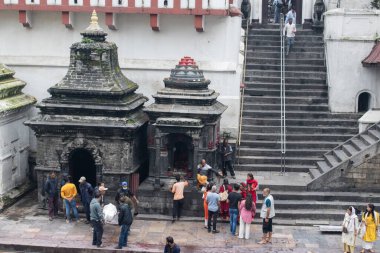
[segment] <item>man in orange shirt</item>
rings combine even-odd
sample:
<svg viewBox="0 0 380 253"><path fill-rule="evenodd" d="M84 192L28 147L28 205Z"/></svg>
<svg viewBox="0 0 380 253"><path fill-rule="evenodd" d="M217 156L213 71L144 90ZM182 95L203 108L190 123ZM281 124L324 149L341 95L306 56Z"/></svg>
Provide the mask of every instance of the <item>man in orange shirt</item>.
<svg viewBox="0 0 380 253"><path fill-rule="evenodd" d="M72 209L77 222L79 222L79 217L78 212L76 206L75 196L77 195L77 191L76 186L72 183L72 179L69 175L64 186L62 186L61 191L61 197L62 197L65 204L66 214L66 223L69 223L71 218L70 217L70 209Z"/></svg>
<svg viewBox="0 0 380 253"><path fill-rule="evenodd" d="M175 221L176 216L177 218L178 221L181 215L181 210L184 203L184 188L188 186L188 182L186 181L182 182L180 181L181 179L179 175L176 175L175 177L177 182L172 186L172 193L174 193L173 202L173 216L172 223L176 222Z"/></svg>

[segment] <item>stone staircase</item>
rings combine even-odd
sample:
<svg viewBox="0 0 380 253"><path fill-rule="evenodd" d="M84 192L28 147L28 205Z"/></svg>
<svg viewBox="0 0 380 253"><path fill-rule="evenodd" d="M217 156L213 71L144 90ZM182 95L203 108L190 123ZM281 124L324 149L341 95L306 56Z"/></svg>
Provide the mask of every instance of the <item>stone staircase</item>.
<svg viewBox="0 0 380 253"><path fill-rule="evenodd" d="M317 169L315 161L321 160L324 153L350 138L357 132L357 114L333 114L329 112L326 79L326 68L324 58L324 51L323 36L312 31L299 29L297 35L294 48L286 60L286 111L287 137L286 168L288 172L300 172L307 173L312 169ZM248 40L244 104L243 111L242 139L238 158L239 164L235 169L244 171L249 170L258 171L263 170L280 171L280 79L280 38L278 25L266 25L261 27L253 26L250 31Z"/></svg>
<svg viewBox="0 0 380 253"><path fill-rule="evenodd" d="M243 181L247 172L252 172L261 182L260 188L270 187L273 191L277 201L278 219L286 219L290 222L297 218L305 220L310 220L311 224L331 223L331 221L341 220L348 205L354 205L363 209L366 202L380 202L380 195L375 193L366 194L339 192L319 192L317 188L313 188L314 192L308 191L308 184L323 174L320 167L326 158L324 154L354 136L358 131L357 119L362 115L349 113L330 113L328 105L328 92L324 50L323 35L298 27L295 45L286 60L286 128L287 134L286 173L283 177L279 172L281 167L280 136L280 34L278 25L252 25L248 36L247 57L241 140L240 149L238 153L235 168L240 176L237 181Z"/></svg>
<svg viewBox="0 0 380 253"><path fill-rule="evenodd" d="M323 155L323 160L317 162L317 169L310 170L313 180L308 183L308 189L319 189L323 188L328 189L329 186L340 187L335 182L346 169L350 167L355 168L366 160L379 154L380 136L380 122L373 125L363 132L355 136ZM347 187L344 183L341 187ZM374 171L372 175L376 175Z"/></svg>

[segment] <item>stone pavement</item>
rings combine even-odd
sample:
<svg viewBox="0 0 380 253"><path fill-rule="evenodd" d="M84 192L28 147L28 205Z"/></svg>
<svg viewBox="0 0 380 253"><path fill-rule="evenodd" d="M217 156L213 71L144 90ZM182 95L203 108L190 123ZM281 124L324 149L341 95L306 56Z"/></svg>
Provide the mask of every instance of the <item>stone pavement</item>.
<svg viewBox="0 0 380 253"><path fill-rule="evenodd" d="M341 236L336 234L321 234L316 227L276 226L272 244L262 246L257 244L261 236L260 225L251 225L251 240L245 240L229 235L229 224L218 224L219 234L209 234L201 222L194 222L180 221L173 224L169 221L140 220L136 219L132 226L128 242L127 252L163 252L165 237L171 235L181 247L183 253L242 253L250 252L265 253L269 252L278 253L292 252L297 253L333 253L342 252L340 240ZM47 216L38 211L38 205L33 201L34 193L27 196L17 203L0 214L0 249L40 252L112 252L117 243L120 227L112 225L105 225L103 244L107 247L99 251L91 245L92 234L90 226L82 222L66 224L64 218L59 218L53 221L49 221ZM376 248L380 248L379 242Z"/></svg>

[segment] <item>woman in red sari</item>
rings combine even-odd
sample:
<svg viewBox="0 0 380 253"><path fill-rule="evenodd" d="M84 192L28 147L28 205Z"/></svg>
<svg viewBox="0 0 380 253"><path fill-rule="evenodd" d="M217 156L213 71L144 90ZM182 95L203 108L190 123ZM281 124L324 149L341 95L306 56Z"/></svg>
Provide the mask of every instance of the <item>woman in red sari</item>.
<svg viewBox="0 0 380 253"><path fill-rule="evenodd" d="M252 196L253 201L255 204L256 206L257 196L256 192L258 189L258 181L254 179L253 175L252 173L248 173L247 176L247 193L250 193Z"/></svg>
<svg viewBox="0 0 380 253"><path fill-rule="evenodd" d="M225 178L223 181L223 185L220 186L219 193L221 197L220 206L220 214L222 219L224 220L228 220L229 218L229 203L227 203L227 198L223 199L223 197L221 196L226 195L228 198L228 194L233 191L231 185L229 185L228 179ZM227 193L224 193L225 192Z"/></svg>

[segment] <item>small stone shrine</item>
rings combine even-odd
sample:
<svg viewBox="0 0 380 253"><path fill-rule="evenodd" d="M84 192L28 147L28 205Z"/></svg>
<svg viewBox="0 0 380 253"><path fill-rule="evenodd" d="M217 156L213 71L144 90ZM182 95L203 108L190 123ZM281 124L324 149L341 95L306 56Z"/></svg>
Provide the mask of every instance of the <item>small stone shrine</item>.
<svg viewBox="0 0 380 253"><path fill-rule="evenodd" d="M4 65L0 63L0 209L15 197L17 197L28 189L28 180L31 175L28 162L29 152L29 129L23 125L23 122L28 119L31 107L37 100L33 97L22 93L22 89L25 87L26 83L14 77L15 72Z"/></svg>
<svg viewBox="0 0 380 253"><path fill-rule="evenodd" d="M124 76L119 67L116 43L106 41L106 34L98 25L98 18L94 10L91 19L91 25L81 34L83 37L81 42L75 43L70 47L70 64L66 77L48 90L51 96L37 105L41 113L35 118L25 123L35 131L38 139L37 164L35 169L37 173L39 189L50 171L56 171L58 175L67 174L73 176L73 181L77 184L80 177L84 175L93 186L99 182L104 182L109 189L110 197L119 186L121 180L138 182L138 176L144 166L147 167L146 150L146 127L148 119L142 108L147 98L140 94L134 93L139 86Z"/></svg>
<svg viewBox="0 0 380 253"><path fill-rule="evenodd" d="M217 145L219 141L220 122L221 114L228 108L217 101L218 93L208 88L210 81L204 78L203 71L199 69L194 60L189 57L183 57L175 68L171 70L170 77L164 79L165 88L153 96L156 102L143 110L149 115L150 121L148 128L149 172L149 177L140 187L140 202L146 195L145 204L153 203L148 199L155 194L158 198L152 202L157 202L159 206L144 209L144 202L142 206L143 211L164 212L166 203L171 205L172 196L167 195L169 203L161 198L168 193L168 188L174 175L178 174L195 181L199 162L204 158L211 167L216 166ZM162 189L162 194L158 191L151 194L148 192L153 190ZM164 202L160 207L159 198Z"/></svg>

